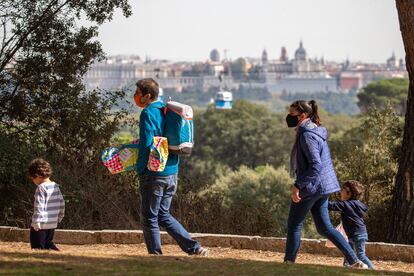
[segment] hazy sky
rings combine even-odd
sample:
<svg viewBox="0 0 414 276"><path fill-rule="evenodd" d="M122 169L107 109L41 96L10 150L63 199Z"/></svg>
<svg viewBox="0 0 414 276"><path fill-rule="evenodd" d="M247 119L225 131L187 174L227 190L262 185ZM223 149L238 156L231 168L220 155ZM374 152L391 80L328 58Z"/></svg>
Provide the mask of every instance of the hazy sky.
<svg viewBox="0 0 414 276"><path fill-rule="evenodd" d="M177 61L206 60L211 49L217 48L223 57L223 49L229 49L228 57L234 59L241 56L259 57L262 51L266 47L270 59L279 58L281 46L287 47L288 55L292 58L301 38L310 58L323 56L328 60L344 61L348 55L351 61L385 62L394 50L397 58L404 57L404 49L399 29L398 18L394 0L218 0L130 0L134 14L129 18L124 18L118 13L112 21L101 26L99 38L107 54L137 54L144 58L147 55L154 59L168 59Z"/></svg>

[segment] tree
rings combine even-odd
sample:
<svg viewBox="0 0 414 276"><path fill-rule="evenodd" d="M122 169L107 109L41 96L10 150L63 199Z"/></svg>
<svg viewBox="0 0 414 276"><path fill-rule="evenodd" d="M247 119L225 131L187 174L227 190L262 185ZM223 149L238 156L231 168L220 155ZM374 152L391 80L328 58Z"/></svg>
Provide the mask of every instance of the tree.
<svg viewBox="0 0 414 276"><path fill-rule="evenodd" d="M235 102L232 110L226 111L210 108L198 117L195 122L197 127L195 134L195 141L198 141L194 150L194 156L206 161L213 161L224 164L235 170L242 165L252 168L262 165L270 164L277 167L285 163L288 158L292 144L294 140L294 134L292 130L287 128L284 122L284 114L273 114L266 108L260 105L257 105L241 100Z"/></svg>
<svg viewBox="0 0 414 276"><path fill-rule="evenodd" d="M406 113L406 104L408 83L409 83L407 79L386 79L384 80L380 80L369 84L365 87L362 90L357 96L359 101L358 104L362 112L366 112L368 110L373 106L381 108L385 107L386 103L390 102L398 113L402 115Z"/></svg>
<svg viewBox="0 0 414 276"><path fill-rule="evenodd" d="M97 33L97 26L79 27L75 24L83 15L93 23L100 24L111 19L115 8L121 8L126 16L130 15L130 9L127 0L82 1L74 0L23 0L17 1L7 0L0 3L0 23L3 31L0 35L1 46L0 51L0 113L1 130L11 135L30 139L51 149L60 151L67 146L64 152L78 146L84 150L85 141L90 138L95 130L101 128L103 133L108 127L112 129L116 126L101 119L106 115L109 106L113 105L122 94L108 94L102 91L85 92L82 79L89 66L94 60L104 58L100 43L95 40ZM91 115L95 112L96 121Z"/></svg>
<svg viewBox="0 0 414 276"><path fill-rule="evenodd" d="M389 241L396 243L403 243L414 244L414 0L396 0L396 4L398 12L400 27L406 54L406 64L409 77L409 83L407 105L407 109L405 117L405 123L401 154L399 160L399 168L397 173L393 195L392 212L390 219Z"/></svg>
<svg viewBox="0 0 414 276"><path fill-rule="evenodd" d="M387 231L384 231L384 226L388 225L389 220L385 219L390 212L391 208L392 190L398 166L397 160L400 149L402 137L402 118L397 115L392 107L389 104L383 111L373 107L363 118L360 125L345 132L344 134L334 138L331 142L331 149L335 162L335 166L340 182L351 179L359 181L365 186L364 201L369 207L368 217L366 221L370 239L374 241L383 241L387 239Z"/></svg>
<svg viewBox="0 0 414 276"><path fill-rule="evenodd" d="M348 93L318 92L314 93L289 93L283 92L280 98L285 101L292 102L299 99L308 100L316 100L321 107L325 110L333 114L344 113L342 114L354 115L359 113L360 111L357 105L357 98L355 92L352 91Z"/></svg>
<svg viewBox="0 0 414 276"><path fill-rule="evenodd" d="M119 126L125 112L121 110L112 113L112 108L124 94L122 91L86 91L82 79L91 63L104 57L100 43L96 40L97 34L97 26L111 19L116 9L121 8L125 17L131 14L128 0L4 0L0 4L0 107L0 176L0 195L8 195L0 200L0 221L20 226L27 226L29 209L32 204L32 191L25 176L25 171L28 161L34 157L41 156L50 160L55 170L54 179L66 183L64 187L68 210L73 214L82 210L82 217L70 216L66 221L77 220L79 226L84 226L78 218L98 217L101 202L114 203L114 198L108 199L111 195L103 192L107 187L92 188L95 183L102 185L106 180L99 161L97 157ZM93 26L87 27L78 25L81 18L86 18ZM92 196L91 189L96 193Z"/></svg>

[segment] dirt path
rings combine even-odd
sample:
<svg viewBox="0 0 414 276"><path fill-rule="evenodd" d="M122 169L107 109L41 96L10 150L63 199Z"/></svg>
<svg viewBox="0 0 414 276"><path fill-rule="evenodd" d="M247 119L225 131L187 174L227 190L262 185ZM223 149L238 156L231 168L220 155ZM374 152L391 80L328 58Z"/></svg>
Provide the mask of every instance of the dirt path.
<svg viewBox="0 0 414 276"><path fill-rule="evenodd" d="M80 257L114 259L125 257L133 257L148 256L144 244L130 245L108 244L97 244L95 245L59 245L61 252L49 252L46 254L57 254L74 257ZM209 259L233 259L281 263L283 260L283 254L274 252L264 251L245 250L225 248L214 248L209 248L210 252ZM0 267L6 263L23 261L14 259L13 254L21 254L26 255L28 259L33 252L30 248L30 245L26 243L20 243L0 242ZM342 266L342 258L334 257L329 257L321 255L299 254L297 262L305 264L316 264L331 266ZM390 261L372 261L377 270L411 273L414 273L414 263L409 263ZM187 255L180 250L178 246L170 245L163 246L164 255L179 258L187 258Z"/></svg>

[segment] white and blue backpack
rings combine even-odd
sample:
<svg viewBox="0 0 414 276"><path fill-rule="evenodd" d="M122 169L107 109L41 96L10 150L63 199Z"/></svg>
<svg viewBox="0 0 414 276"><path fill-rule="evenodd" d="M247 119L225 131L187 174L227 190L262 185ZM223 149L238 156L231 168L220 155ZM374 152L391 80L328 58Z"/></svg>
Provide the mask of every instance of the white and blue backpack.
<svg viewBox="0 0 414 276"><path fill-rule="evenodd" d="M172 101L169 101L164 109L164 113L166 118L165 123L164 135L168 140L168 147L169 153L178 155L187 156L191 154L194 145L193 138L194 130L193 115L193 111L192 107L184 104Z"/></svg>

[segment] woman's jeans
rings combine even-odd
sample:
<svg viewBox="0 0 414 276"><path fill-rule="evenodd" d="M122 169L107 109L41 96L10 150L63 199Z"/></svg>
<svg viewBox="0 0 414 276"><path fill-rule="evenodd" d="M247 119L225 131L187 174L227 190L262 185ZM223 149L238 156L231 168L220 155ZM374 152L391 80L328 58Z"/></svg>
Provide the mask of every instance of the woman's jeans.
<svg viewBox="0 0 414 276"><path fill-rule="evenodd" d="M315 225L319 234L327 238L343 253L348 263L353 264L357 262L358 260L357 256L343 236L333 227L329 217L328 202L329 195L318 195L308 199L302 200L298 203L291 202L290 210L288 220L288 229L284 261L288 261L295 262L296 256L300 246L301 238L301 228L308 212L311 211Z"/></svg>
<svg viewBox="0 0 414 276"><path fill-rule="evenodd" d="M364 234L360 234L356 235L351 238L349 238L349 243L350 245L355 251L359 260L366 264L370 269L374 269L373 265L365 253L365 244L368 240L368 235L369 234L365 233ZM344 262L344 266L349 266L349 264L345 258Z"/></svg>
<svg viewBox="0 0 414 276"><path fill-rule="evenodd" d="M200 249L200 244L196 241L192 239L186 229L170 214L170 210L172 199L176 192L177 188L177 174L167 176L160 176L140 175L140 182L141 206L141 219L143 226L144 237L148 252L151 254L162 254L161 247L160 226L164 228L171 235L185 253L194 254Z"/></svg>

